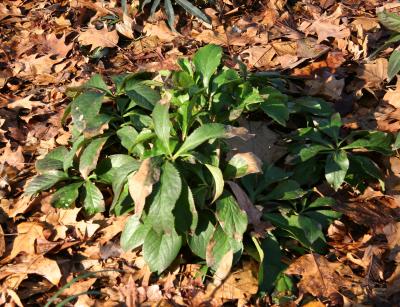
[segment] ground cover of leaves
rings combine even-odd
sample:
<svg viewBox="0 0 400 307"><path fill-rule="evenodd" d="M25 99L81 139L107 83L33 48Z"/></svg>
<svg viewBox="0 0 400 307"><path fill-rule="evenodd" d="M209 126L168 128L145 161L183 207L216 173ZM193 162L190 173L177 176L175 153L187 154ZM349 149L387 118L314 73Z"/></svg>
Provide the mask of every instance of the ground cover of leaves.
<svg viewBox="0 0 400 307"><path fill-rule="evenodd" d="M196 276L199 266L180 259L161 277L151 275L139 251L124 253L119 246L119 239L126 217L110 217L98 214L86 221L79 209L65 210L53 208L46 193L34 199L22 196L24 184L34 175L34 162L56 146L67 144L70 134L61 124L61 117L68 100L64 93L67 87L80 85L96 72L106 76L129 71L174 69L177 57L192 55L201 46L208 43L221 45L231 58L239 58L253 71L277 71L291 77L287 81L292 94L320 96L334 103L336 110L340 112L347 128L375 129L396 133L400 126L399 107L400 87L395 81L387 82L388 58L393 49L387 48L374 59L368 58L389 36L376 17L376 8L400 9L399 4L376 0L356 1L352 0L252 1L219 1L216 6L203 8L212 19L212 27L177 10L176 15L177 32L170 31L160 10L149 22L134 6L124 15L119 2L79 0L63 1L5 1L0 2L0 209L0 279L2 283L0 302L9 306L44 305L57 290L82 272L99 272L78 280L60 294L62 299L81 292L94 291L98 294L85 294L70 303L76 306L117 306L124 303L128 306L159 304L163 305L218 306L227 303L242 306L274 304L268 297L257 298L257 264L245 256L220 287ZM380 162L385 175L386 190L384 195L376 186L369 187L362 195L346 190L333 195L339 201L336 209L344 216L332 224L328 231L330 251L326 257L312 254L286 259L290 264L286 273L298 276L298 294L287 301L287 306L295 306L303 297L310 296L308 306L336 306L356 304L392 306L399 301L400 269L399 247L400 243L399 203L400 161L396 156Z"/></svg>

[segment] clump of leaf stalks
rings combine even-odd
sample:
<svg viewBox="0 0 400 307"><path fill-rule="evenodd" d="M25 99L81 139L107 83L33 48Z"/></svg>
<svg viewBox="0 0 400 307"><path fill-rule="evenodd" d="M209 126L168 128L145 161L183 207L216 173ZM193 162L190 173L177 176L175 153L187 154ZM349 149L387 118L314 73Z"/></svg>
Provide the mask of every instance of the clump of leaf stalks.
<svg viewBox="0 0 400 307"><path fill-rule="evenodd" d="M31 196L46 190L53 193L51 203L58 208L83 207L88 216L101 212L117 215L130 214L121 237L121 247L127 251L141 247L145 261L153 272L162 273L176 258L182 249L189 250L205 266L203 272L212 271L221 279L240 258L244 252L260 261L259 292L273 291L276 286L290 285L289 277L282 273L286 266L281 260L285 253L303 254L312 251L323 254L327 249L324 231L340 214L333 210L334 199L315 193L315 186L327 181L333 190L354 186L361 190L371 182L380 182L384 189L380 170L371 157L370 152L389 156L400 141L393 148L393 135L377 131L343 131L341 119L328 102L318 98L307 97L293 98L274 87L276 80L262 76L250 74L242 68L240 72L222 65L223 51L216 45L208 45L198 50L192 61L185 58L178 60L180 71L162 71L155 75L147 72L112 76L112 86L107 85L99 75L95 75L83 86L68 90L72 100L65 113L64 120L70 117L72 137L68 147L58 147L36 163L37 176L26 186L25 193ZM244 118L264 119L271 123L269 127L284 137L288 153L274 165L264 163L252 152L232 154L228 139L249 139L249 132L237 123Z"/></svg>

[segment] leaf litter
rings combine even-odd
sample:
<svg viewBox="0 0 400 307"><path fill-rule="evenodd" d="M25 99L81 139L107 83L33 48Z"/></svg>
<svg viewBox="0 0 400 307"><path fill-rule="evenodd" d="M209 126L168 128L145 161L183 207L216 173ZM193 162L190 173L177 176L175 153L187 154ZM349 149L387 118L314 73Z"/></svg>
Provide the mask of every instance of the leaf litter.
<svg viewBox="0 0 400 307"><path fill-rule="evenodd" d="M1 213L0 249L1 259L0 278L3 283L0 302L20 306L37 303L43 306L58 289L85 271L93 274L74 283L61 294L61 299L80 292L87 292L75 302L75 306L91 306L108 300L116 304L126 301L128 306L157 301L196 305L206 301L215 306L234 300L240 305L266 304L256 299L258 281L252 260L246 260L229 270L220 266L221 277L216 284L201 278L201 267L196 264L180 264L171 269L167 278L152 279L139 251L126 253L119 250L118 236L124 225L123 218L114 218L98 213L86 221L79 209L65 210L52 208L45 196L36 201L22 195L23 186L32 176L31 168L38 158L69 138L68 129L58 123L69 98L65 95L67 85L79 86L94 73L109 75L141 69L153 71L175 68L175 60L182 55L191 56L201 44L212 43L223 46L230 55L242 60L251 71L284 72L286 84L293 93L327 98L343 116L348 128L366 127L393 132L399 131L398 86L395 82L387 83L389 50L383 50L376 59L368 59L374 47L384 43L389 31L380 25L375 10L383 6L395 11L396 7L380 1L298 1L293 5L286 1L270 1L247 6L236 1L223 1L223 6L204 10L213 19L211 28L196 19L188 20L184 13L177 14L179 32L170 31L159 11L152 22L144 21L143 16L133 9L125 14L115 1L61 1L56 4L49 1L6 1L0 3L0 125ZM395 187L400 173L392 160L387 169L387 190L385 195L369 187L370 194L336 195L340 201L336 209L343 213L343 218L330 225L329 233L330 258L311 253L286 259L289 264L286 274L298 276L299 297L310 295L332 303L360 302L387 303L398 301L400 280L399 205ZM264 125L248 122L248 128L257 137L235 145L239 153L251 152L262 160L272 162L281 159L280 138ZM270 229L271 225L260 224L258 210L233 183L229 183L241 207L248 215L256 233ZM111 16L119 16L115 26L106 19ZM319 305L319 301L310 302L304 306ZM88 292L93 290L103 294L95 295ZM147 198L148 190L140 197Z"/></svg>

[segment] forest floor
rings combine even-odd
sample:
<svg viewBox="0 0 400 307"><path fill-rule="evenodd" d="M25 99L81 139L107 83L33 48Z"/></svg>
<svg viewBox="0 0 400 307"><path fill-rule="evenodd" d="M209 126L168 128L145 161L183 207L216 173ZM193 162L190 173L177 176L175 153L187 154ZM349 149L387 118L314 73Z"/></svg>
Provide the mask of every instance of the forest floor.
<svg viewBox="0 0 400 307"><path fill-rule="evenodd" d="M224 0L217 6L203 5L202 9L212 18L212 25L208 25L176 9L176 31L169 30L163 10L147 21L148 9L141 13L134 6L124 15L119 1L61 0L30 1L26 0L3 0L0 4L0 278L0 304L23 306L45 305L57 290L82 272L96 272L74 282L58 296L62 299L92 290L67 304L77 306L120 306L124 301L127 306L158 304L162 306L220 306L225 303L242 306L275 304L267 297L257 298L257 263L249 257L243 257L222 286L216 288L209 285L209 281L197 278L198 263L177 262L160 278L150 273L139 250L124 253L119 246L119 237L127 216L116 217L98 214L89 220L83 220L79 208L68 210L55 209L50 204L50 193L46 192L35 198L22 195L24 186L35 174L34 162L56 146L67 145L71 134L61 123L64 110L70 100L64 93L68 87L81 85L96 73L109 77L116 74L144 70L155 72L165 69L177 69L176 60L180 57L191 57L199 47L210 43L220 45L229 58L242 60L250 71L273 71L289 77L286 81L292 95L321 97L333 103L348 129L373 129L394 133L400 129L400 83L396 84L396 78L388 82L388 59L394 48L388 47L370 59L371 54L389 39L389 31L379 23L376 10L384 7L393 11L400 10L400 4L381 0L352 0L246 1ZM296 306L304 296L313 297L306 306L374 305L393 306L400 301L400 160L397 155L379 161L385 176L386 191L382 192L378 186L369 186L362 195L341 195L340 190L335 197L342 200L337 209L344 215L329 227L327 235L329 248L327 258L312 254L290 259L292 273L298 267L298 294L287 301L287 306Z"/></svg>

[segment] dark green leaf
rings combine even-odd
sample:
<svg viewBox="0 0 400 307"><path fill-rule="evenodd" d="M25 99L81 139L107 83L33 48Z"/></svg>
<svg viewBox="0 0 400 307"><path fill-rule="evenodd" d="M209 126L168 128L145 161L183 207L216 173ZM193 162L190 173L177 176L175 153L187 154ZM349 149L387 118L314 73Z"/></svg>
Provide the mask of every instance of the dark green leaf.
<svg viewBox="0 0 400 307"><path fill-rule="evenodd" d="M52 170L47 172L40 175L35 176L28 184L25 189L24 193L27 195L32 195L50 188L60 181L68 179L68 175L65 173L61 171L56 170Z"/></svg>
<svg viewBox="0 0 400 307"><path fill-rule="evenodd" d="M167 234L163 233L159 233L150 228L150 231L148 232L143 244L143 253L144 259L149 266L150 270L159 274L163 272L174 260L178 254L182 244L182 238L174 232Z"/></svg>
<svg viewBox="0 0 400 307"><path fill-rule="evenodd" d="M163 100L156 104L152 113L153 124L154 126L154 130L157 136L165 148L167 152L170 152L169 145L170 131L169 108L169 102L163 101Z"/></svg>
<svg viewBox="0 0 400 307"><path fill-rule="evenodd" d="M176 0L176 4L177 3L184 8L187 12L209 24L211 24L211 22L210 18L206 15L199 9L187 0Z"/></svg>
<svg viewBox="0 0 400 307"><path fill-rule="evenodd" d="M97 162L100 155L101 150L108 138L109 137L102 137L100 138L94 139L83 151L83 152L80 158L79 166L79 170L83 178L86 179L90 173L90 172L96 168Z"/></svg>
<svg viewBox="0 0 400 307"><path fill-rule="evenodd" d="M93 88L98 89L102 91L111 96L112 96L112 92L111 92L101 76L102 75L96 74L95 73L84 85L84 87L89 88Z"/></svg>
<svg viewBox="0 0 400 307"><path fill-rule="evenodd" d="M328 183L337 191L340 187L342 183L343 183L349 167L349 161L346 153L343 149L328 155L325 166L325 177Z"/></svg>
<svg viewBox="0 0 400 307"><path fill-rule="evenodd" d="M102 193L101 192L96 186L95 184L90 181L86 181L84 186L85 188L84 200L83 205L85 209L86 212L90 215L100 212L104 212L105 210L105 205Z"/></svg>
<svg viewBox="0 0 400 307"><path fill-rule="evenodd" d="M366 132L362 131L363 134L368 133L364 137L356 140L348 145L341 148L344 149L357 149L361 148L376 151L388 155L392 154L392 136L388 133L380 131L372 131Z"/></svg>
<svg viewBox="0 0 400 307"><path fill-rule="evenodd" d="M289 110L287 104L288 99L287 95L282 94L281 92L271 87L266 87L268 88L262 90L263 97L266 97L264 101L261 104L261 109L269 116L277 122L283 126L285 126L286 122L289 118Z"/></svg>
<svg viewBox="0 0 400 307"><path fill-rule="evenodd" d="M63 165L65 157L66 156L68 155L68 150L63 146L61 146L49 152L43 159L37 160L35 164L36 170L40 173L42 173L49 170L59 170L63 169Z"/></svg>
<svg viewBox="0 0 400 307"><path fill-rule="evenodd" d="M379 12L377 13L379 21L387 28L391 30L396 32L400 32L400 17L398 14L387 12L389 11L383 10L385 11Z"/></svg>
<svg viewBox="0 0 400 307"><path fill-rule="evenodd" d="M197 51L194 57L194 64L196 68L196 72L200 73L202 77L204 88L208 88L209 83L212 76L215 73L221 62L222 54L222 48L216 45L206 45ZM176 1L180 4L181 0Z"/></svg>
<svg viewBox="0 0 400 307"><path fill-rule="evenodd" d="M144 223L144 225L136 215L132 215L127 221L121 235L120 243L123 250L128 251L132 250L142 245L148 233L151 229L151 223Z"/></svg>
<svg viewBox="0 0 400 307"><path fill-rule="evenodd" d="M394 50L391 55L389 59L388 68L388 82L390 82L393 77L400 71L400 51L398 50Z"/></svg>
<svg viewBox="0 0 400 307"><path fill-rule="evenodd" d="M183 155L189 151L194 149L201 144L211 139L220 138L224 137L226 134L226 128L223 124L213 123L211 124L206 124L200 127L195 130L190 134L182 145L174 155L174 157L179 157L177 156Z"/></svg>
<svg viewBox="0 0 400 307"><path fill-rule="evenodd" d="M211 220L211 217L207 213L203 212L199 214L198 224L194 233L188 236L188 244L193 253L202 258L206 260L206 253L207 245L211 238L215 230L214 226Z"/></svg>
<svg viewBox="0 0 400 307"><path fill-rule="evenodd" d="M398 133L397 134L395 141L393 145L393 150L398 150L400 147L400 132Z"/></svg>
<svg viewBox="0 0 400 307"><path fill-rule="evenodd" d="M163 232L170 233L174 231L175 218L172 212L175 207L175 205L181 194L182 184L179 172L176 169L170 162L165 162L161 169L160 181L156 188L156 192L149 208L148 218L152 225L154 230L160 233Z"/></svg>
<svg viewBox="0 0 400 307"><path fill-rule="evenodd" d="M129 153L132 152L133 149L136 144L135 142L138 135L138 132L131 126L124 126L117 131L117 135L121 141L122 146L127 149Z"/></svg>
<svg viewBox="0 0 400 307"><path fill-rule="evenodd" d="M232 249L231 242L232 238L229 237L223 230L219 224L216 228L211 238L208 243L206 250L206 257L207 265L212 268L217 269L221 261L226 254Z"/></svg>
<svg viewBox="0 0 400 307"><path fill-rule="evenodd" d="M313 144L303 148L300 150L299 155L301 159L302 162L304 162L312 158L322 151L328 151L332 149L326 146L317 144Z"/></svg>
<svg viewBox="0 0 400 307"><path fill-rule="evenodd" d="M216 217L225 233L230 237L238 241L241 241L248 224L247 215L243 210L241 210L234 197L228 194L224 194L224 196L217 201L216 206Z"/></svg>
<svg viewBox="0 0 400 307"><path fill-rule="evenodd" d="M384 190L385 186L382 173L379 167L372 160L367 157L358 155L350 155L349 157L352 165L357 165L358 169L362 172L366 174L379 181Z"/></svg>
<svg viewBox="0 0 400 307"><path fill-rule="evenodd" d="M64 209L68 208L75 202L79 195L79 188L82 186L83 182L76 182L78 183L73 183L65 186L56 191L52 196L51 200L51 204L55 207L60 208L64 208Z"/></svg>
<svg viewBox="0 0 400 307"><path fill-rule="evenodd" d="M137 83L133 83L125 88L127 96L132 99L134 103L147 110L152 111L154 106L161 98L159 92L153 89L147 85L141 82ZM135 106L133 105L129 105L128 108Z"/></svg>
<svg viewBox="0 0 400 307"><path fill-rule="evenodd" d="M264 197L261 199L265 201L270 200L287 200L296 199L302 197L306 192L302 190L300 186L296 181L292 180L286 180L282 182L281 182L268 194Z"/></svg>
<svg viewBox="0 0 400 307"><path fill-rule="evenodd" d="M63 163L63 168L66 173L68 169L73 166L73 161L76 153L79 149L84 143L85 139L83 135L81 135L73 142L72 147L69 152L65 155Z"/></svg>
<svg viewBox="0 0 400 307"><path fill-rule="evenodd" d="M174 25L175 17L174 10L172 5L171 0L164 0L165 10L166 13L168 18L168 24L172 30L173 28L174 30Z"/></svg>

